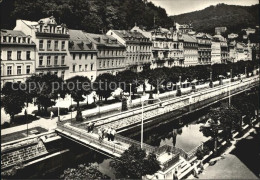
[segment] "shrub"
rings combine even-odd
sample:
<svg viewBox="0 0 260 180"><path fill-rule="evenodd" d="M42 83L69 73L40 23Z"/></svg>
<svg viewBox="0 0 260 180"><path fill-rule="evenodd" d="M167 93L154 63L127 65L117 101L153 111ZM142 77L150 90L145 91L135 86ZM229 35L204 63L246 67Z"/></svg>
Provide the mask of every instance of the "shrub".
<svg viewBox="0 0 260 180"><path fill-rule="evenodd" d="M9 122L5 122L1 125L1 129L9 128L10 127L10 123Z"/></svg>
<svg viewBox="0 0 260 180"><path fill-rule="evenodd" d="M82 110L91 109L97 107L96 103L86 104L88 103L84 103L79 105L81 111ZM70 104L68 111L71 111L69 112L77 110L77 105L75 104L71 105ZM98 101L97 104L99 103Z"/></svg>

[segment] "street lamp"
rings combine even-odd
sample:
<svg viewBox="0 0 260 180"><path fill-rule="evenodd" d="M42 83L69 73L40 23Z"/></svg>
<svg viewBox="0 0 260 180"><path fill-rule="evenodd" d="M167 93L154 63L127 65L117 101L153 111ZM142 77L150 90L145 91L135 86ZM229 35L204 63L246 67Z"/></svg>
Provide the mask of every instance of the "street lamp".
<svg viewBox="0 0 260 180"><path fill-rule="evenodd" d="M229 107L231 104L231 91L230 93L231 88L232 76L232 69L230 69L230 78L229 91Z"/></svg>
<svg viewBox="0 0 260 180"><path fill-rule="evenodd" d="M143 147L143 127L144 113L144 102L147 101L155 100L159 100L160 103L162 101L158 98L156 99L147 99L142 102L142 113L141 128L141 150Z"/></svg>
<svg viewBox="0 0 260 180"><path fill-rule="evenodd" d="M58 104L58 120L60 123L60 109ZM59 103L60 95L60 94L58 94L58 101Z"/></svg>
<svg viewBox="0 0 260 180"><path fill-rule="evenodd" d="M72 122L72 95L70 95L71 99L71 124Z"/></svg>

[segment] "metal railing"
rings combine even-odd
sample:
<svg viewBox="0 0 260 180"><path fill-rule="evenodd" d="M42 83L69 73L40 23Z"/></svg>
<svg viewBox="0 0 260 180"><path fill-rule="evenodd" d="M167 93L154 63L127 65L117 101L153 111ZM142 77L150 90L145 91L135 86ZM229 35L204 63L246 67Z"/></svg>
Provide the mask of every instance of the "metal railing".
<svg viewBox="0 0 260 180"><path fill-rule="evenodd" d="M178 153L173 156L173 157L162 164L163 168L160 170L165 171L167 170L167 169L171 167L176 163L178 162L180 157L180 153Z"/></svg>

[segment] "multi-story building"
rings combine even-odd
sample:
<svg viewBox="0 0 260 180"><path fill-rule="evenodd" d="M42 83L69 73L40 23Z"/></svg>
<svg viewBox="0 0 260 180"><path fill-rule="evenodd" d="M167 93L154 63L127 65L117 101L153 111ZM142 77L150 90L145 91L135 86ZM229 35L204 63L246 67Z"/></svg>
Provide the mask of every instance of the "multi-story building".
<svg viewBox="0 0 260 180"><path fill-rule="evenodd" d="M184 66L189 66L198 65L198 44L196 38L187 34L184 34L182 35L183 39L184 56Z"/></svg>
<svg viewBox="0 0 260 180"><path fill-rule="evenodd" d="M152 43L149 38L145 37L142 33L136 31L116 30L109 30L106 35L110 35L117 39L120 43L126 46L126 56L127 60L126 64L126 68L130 69L135 72L139 72L143 70L144 66L150 63L151 61L151 55Z"/></svg>
<svg viewBox="0 0 260 180"><path fill-rule="evenodd" d="M243 60L243 61L252 60L252 47L251 49L250 44L241 43L239 42L237 43L233 41L231 43L230 41L229 48L229 52L230 50L229 55L229 61L234 62L240 61Z"/></svg>
<svg viewBox="0 0 260 180"><path fill-rule="evenodd" d="M31 36L32 40L36 45L36 73L41 74L49 72L56 74L60 77L64 78L68 72L69 66L67 65L68 51L69 33L67 28L65 24L58 25L55 20L53 16L47 18L41 19L37 22L33 21L21 20L20 19L16 21L16 26L13 30L20 30L25 34Z"/></svg>
<svg viewBox="0 0 260 180"><path fill-rule="evenodd" d="M198 50L199 56L198 60L199 64L211 64L211 41L212 37L210 35L203 33L198 33L196 36L198 43Z"/></svg>
<svg viewBox="0 0 260 180"><path fill-rule="evenodd" d="M179 66L183 65L184 61L183 52L183 42L182 38L180 34L173 31L173 29L169 30L161 27L148 32L144 30L141 30L139 27L135 26L132 30L138 31L151 40L153 44L152 47L152 56L151 60L152 60L151 68Z"/></svg>
<svg viewBox="0 0 260 180"><path fill-rule="evenodd" d="M215 27L215 34L220 35L223 33L225 33L227 31L227 27Z"/></svg>
<svg viewBox="0 0 260 180"><path fill-rule="evenodd" d="M70 36L69 45L69 59L68 57L69 72L67 77L69 78L77 75L82 76L86 76L92 81L94 81L96 77L97 73L97 69L96 65L97 61L97 49L95 49L95 45L88 39L83 31L79 30L71 30L70 28L69 32Z"/></svg>
<svg viewBox="0 0 260 180"><path fill-rule="evenodd" d="M114 75L115 75L120 71L125 70L126 64L126 47L122 44L115 38L109 35L100 34L84 33L86 36L91 42L93 46L93 49L97 49L97 53L96 70L97 71L96 76L97 76L104 73L110 73Z"/></svg>
<svg viewBox="0 0 260 180"><path fill-rule="evenodd" d="M193 28L191 24L181 24L183 25L176 23L174 23L174 25L176 28L177 32L184 34L188 34L188 33L193 31Z"/></svg>
<svg viewBox="0 0 260 180"><path fill-rule="evenodd" d="M221 52L221 63L227 63L227 62L229 59L229 50L228 46L227 41L222 41L224 42L220 42Z"/></svg>
<svg viewBox="0 0 260 180"><path fill-rule="evenodd" d="M14 30L9 30L1 29L1 38L0 42L1 55L0 53L1 61L1 87L3 87L4 83L9 82L25 82L26 78L32 75L35 71L35 46L34 42L32 42L31 38L29 35L25 35L23 32Z"/></svg>
<svg viewBox="0 0 260 180"><path fill-rule="evenodd" d="M220 64L221 62L221 42L219 40L215 39L213 39L211 43L211 64Z"/></svg>

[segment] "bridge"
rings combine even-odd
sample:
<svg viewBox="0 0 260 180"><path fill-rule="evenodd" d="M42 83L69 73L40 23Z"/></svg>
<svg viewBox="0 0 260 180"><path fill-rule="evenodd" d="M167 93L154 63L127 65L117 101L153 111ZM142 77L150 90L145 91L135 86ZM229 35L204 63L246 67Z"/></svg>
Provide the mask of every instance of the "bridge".
<svg viewBox="0 0 260 180"><path fill-rule="evenodd" d="M197 92L185 97L179 97L170 99L160 102L162 104L156 103L151 105L147 105L144 109L144 120L147 121L151 119L181 108L193 105L196 109L197 105L209 104L228 97L230 92L231 96L245 91L257 85L259 80L259 76L255 76L244 79L243 82L239 81L236 81L226 85L223 85ZM85 127L88 122L84 122L76 125L66 122L64 123L60 122L57 126L56 132L60 135L75 142L101 153L111 157L120 157L122 153L132 145L140 146L140 142L131 139L117 134L114 142L105 139L100 143L98 135L95 130L93 133L88 133ZM135 109L101 118L91 121L96 123L96 128L107 127L112 127L118 130L137 124L140 126L142 109L140 108ZM170 154L169 151L169 147L155 147L145 144L143 146L147 153L152 152L156 153L158 159L162 165L162 169L166 169L171 166L182 158L183 162L187 162L193 158L194 158L196 152L199 147L187 153L181 149L173 147L170 147Z"/></svg>

